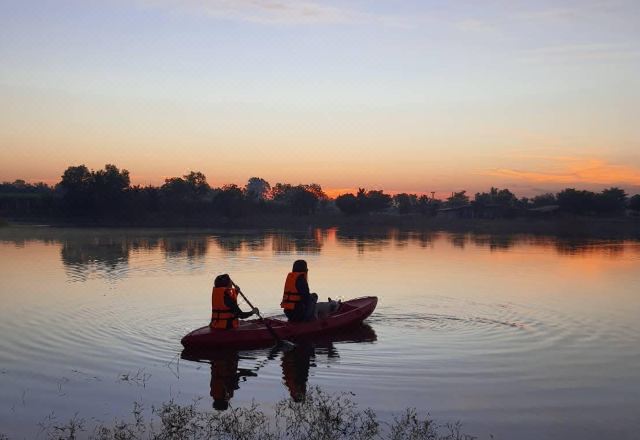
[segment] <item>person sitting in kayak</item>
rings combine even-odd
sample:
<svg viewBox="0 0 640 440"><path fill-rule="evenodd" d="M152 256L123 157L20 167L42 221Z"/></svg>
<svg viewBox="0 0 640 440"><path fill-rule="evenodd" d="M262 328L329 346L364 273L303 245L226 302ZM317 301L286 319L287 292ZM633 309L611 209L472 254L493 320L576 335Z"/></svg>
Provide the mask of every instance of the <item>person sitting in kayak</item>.
<svg viewBox="0 0 640 440"><path fill-rule="evenodd" d="M308 281L308 269L306 261L302 260L296 260L293 264L292 272L287 275L281 307L289 321L297 322L302 321L310 321L314 319L315 315L315 309L318 298L317 294L310 292Z"/></svg>
<svg viewBox="0 0 640 440"><path fill-rule="evenodd" d="M239 307L237 301L237 288L227 273L216 277L214 281L214 286L212 292L212 317L210 327L218 329L233 329L238 327L238 320L247 318L260 312L255 308L248 312L243 312Z"/></svg>

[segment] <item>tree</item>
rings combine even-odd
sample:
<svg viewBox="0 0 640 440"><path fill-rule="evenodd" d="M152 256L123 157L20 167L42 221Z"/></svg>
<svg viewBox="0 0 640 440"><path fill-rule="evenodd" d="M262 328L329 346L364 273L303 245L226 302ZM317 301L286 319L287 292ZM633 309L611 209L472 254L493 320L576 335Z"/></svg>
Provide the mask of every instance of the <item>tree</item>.
<svg viewBox="0 0 640 440"><path fill-rule="evenodd" d="M280 201L284 202L293 187L291 184L276 183L276 184L271 190L270 196L272 200L276 201Z"/></svg>
<svg viewBox="0 0 640 440"><path fill-rule="evenodd" d="M74 211L84 211L86 214L92 207L92 199L91 195L94 177L87 167L83 164L78 166L71 166L66 169L61 177L59 186L62 190L64 203L69 210Z"/></svg>
<svg viewBox="0 0 640 440"><path fill-rule="evenodd" d="M391 205L392 201L392 197L381 190L371 190L366 193L366 197L364 198L365 206L365 212L383 211L388 209Z"/></svg>
<svg viewBox="0 0 640 440"><path fill-rule="evenodd" d="M447 198L447 207L456 207L465 206L469 204L469 198L466 194L466 190L461 190L463 191L453 193L450 197Z"/></svg>
<svg viewBox="0 0 640 440"><path fill-rule="evenodd" d="M627 199L627 195L624 190L616 187L612 187L604 190L595 196L595 209L601 214L613 214L622 212L625 208Z"/></svg>
<svg viewBox="0 0 640 440"><path fill-rule="evenodd" d="M211 189L208 183L204 174L198 171L190 171L189 174L183 176L184 180L189 188L192 194L198 196L202 196L207 194Z"/></svg>
<svg viewBox="0 0 640 440"><path fill-rule="evenodd" d="M309 215L315 212L319 199L316 194L308 189L306 185L299 185L294 187L293 187L289 195L288 204L294 215Z"/></svg>
<svg viewBox="0 0 640 440"><path fill-rule="evenodd" d="M107 164L103 169L96 172L92 172L93 179L92 186L92 193L97 210L106 213L121 208L124 198L124 191L129 188L130 182L129 172L125 170L120 171L115 165Z"/></svg>
<svg viewBox="0 0 640 440"><path fill-rule="evenodd" d="M533 197L532 201L533 207L539 207L551 205L555 205L557 204L557 200L555 195L551 193L547 193L539 195Z"/></svg>
<svg viewBox="0 0 640 440"><path fill-rule="evenodd" d="M248 199L254 201L262 201L266 199L271 191L271 187L269 183L265 180L261 178L257 177L251 177L248 181L245 187L245 193Z"/></svg>
<svg viewBox="0 0 640 440"><path fill-rule="evenodd" d="M311 183L312 184L303 185L306 191L312 193L319 200L324 201L328 200L328 197L322 189L322 188L319 184Z"/></svg>
<svg viewBox="0 0 640 440"><path fill-rule="evenodd" d="M506 189L501 190L492 186L489 193L476 193L474 200L476 204L481 206L494 205L498 205L502 207L514 207L518 202L517 198L510 190Z"/></svg>
<svg viewBox="0 0 640 440"><path fill-rule="evenodd" d="M418 198L417 206L416 207L417 211L424 215L435 216L437 211L442 205L442 201L437 199L431 198L425 195L423 195Z"/></svg>
<svg viewBox="0 0 640 440"><path fill-rule="evenodd" d="M360 213L357 197L352 194L348 193L347 194L343 194L336 197L335 202L336 205L339 210L346 215L354 215Z"/></svg>
<svg viewBox="0 0 640 440"><path fill-rule="evenodd" d="M167 197L176 199L185 197L188 195L190 188L189 184L181 177L172 177L165 179L165 183L160 188L161 192Z"/></svg>
<svg viewBox="0 0 640 440"><path fill-rule="evenodd" d="M595 211L595 202L596 194L590 191L581 190L577 190L573 188L567 188L557 194L557 200L558 204L563 211L575 214L584 214Z"/></svg>
<svg viewBox="0 0 640 440"><path fill-rule="evenodd" d="M628 205L629 209L636 211L640 211L640 194L636 194L629 199Z"/></svg>
<svg viewBox="0 0 640 440"><path fill-rule="evenodd" d="M242 189L234 184L225 185L218 190L212 201L212 206L216 212L226 217L238 217L243 214L244 206L244 198Z"/></svg>
<svg viewBox="0 0 640 440"><path fill-rule="evenodd" d="M393 196L393 206L397 209L399 214L408 214L415 211L417 207L418 203L418 198L416 194L399 193Z"/></svg>

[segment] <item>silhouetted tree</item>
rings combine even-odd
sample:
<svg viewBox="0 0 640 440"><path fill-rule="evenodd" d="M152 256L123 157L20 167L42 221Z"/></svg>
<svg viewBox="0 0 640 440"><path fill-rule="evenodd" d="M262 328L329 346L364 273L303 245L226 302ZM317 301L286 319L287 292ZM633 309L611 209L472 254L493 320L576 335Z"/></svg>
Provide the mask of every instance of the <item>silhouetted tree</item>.
<svg viewBox="0 0 640 440"><path fill-rule="evenodd" d="M328 200L328 197L322 189L322 188L319 184L311 183L312 184L303 185L304 189L308 192L314 195L319 201Z"/></svg>
<svg viewBox="0 0 640 440"><path fill-rule="evenodd" d="M235 217L260 213L289 213L295 215L312 215L329 200L319 184L297 184L277 183L272 188L265 179L251 177L243 189L233 184L214 189L209 186L203 173L191 170L186 176L167 178L162 186L130 187L129 171L108 163L102 170L90 171L85 165L71 166L66 169L55 189L43 183L31 184L21 179L0 183L0 215L21 218L40 215L44 216L67 215L113 220L117 217L141 223L148 222L173 223L180 221L203 223L218 216ZM556 204L566 213L585 215L621 215L626 207L640 212L640 194L628 199L624 190L616 187L606 189L599 193L571 188L567 188L554 195L549 193L518 200L510 190L492 187L488 192L476 193L472 204L475 214L484 217L516 215L520 207L537 207ZM335 199L335 206L343 213L349 215L385 211L393 207L400 214L419 213L432 216L444 202L415 194L401 193L392 197L381 190L368 190L360 187L356 194L342 194ZM469 198L464 190L453 194L445 202L448 207L469 206Z"/></svg>
<svg viewBox="0 0 640 440"><path fill-rule="evenodd" d="M416 211L418 203L418 198L416 194L399 193L393 196L393 205L397 210L399 214L408 214Z"/></svg>
<svg viewBox="0 0 640 440"><path fill-rule="evenodd" d="M353 215L358 214L362 211L360 211L357 198L352 194L348 193L337 196L335 200L336 207L343 213L347 215Z"/></svg>
<svg viewBox="0 0 640 440"><path fill-rule="evenodd" d="M285 202L289 194L293 187L291 184L276 183L271 189L270 195L272 200L279 202Z"/></svg>
<svg viewBox="0 0 640 440"><path fill-rule="evenodd" d="M533 207L538 207L551 205L555 205L558 203L555 195L551 193L547 193L535 196L531 200Z"/></svg>
<svg viewBox="0 0 640 440"><path fill-rule="evenodd" d="M66 169L63 174L59 186L62 190L65 207L70 211L77 214L87 214L93 209L92 189L94 180L94 176L85 165L71 166Z"/></svg>
<svg viewBox="0 0 640 440"><path fill-rule="evenodd" d="M246 196L249 200L258 201L262 201L266 199L269 195L271 188L270 184L265 180L261 178L257 177L251 177L248 181L245 187L245 192Z"/></svg>
<svg viewBox="0 0 640 440"><path fill-rule="evenodd" d="M93 178L90 186L96 210L101 213L107 215L116 214L122 209L125 195L125 190L129 188L130 180L128 171L124 170L120 171L115 165L107 164L103 169L92 173Z"/></svg>
<svg viewBox="0 0 640 440"><path fill-rule="evenodd" d="M557 194L557 200L558 204L563 211L575 214L584 214L595 211L595 193L583 190L577 190L573 188L567 188Z"/></svg>
<svg viewBox="0 0 640 440"><path fill-rule="evenodd" d="M366 196L364 200L366 212L385 211L391 206L392 201L392 197L381 190L371 190L366 193Z"/></svg>
<svg viewBox="0 0 640 440"><path fill-rule="evenodd" d="M492 186L488 193L476 193L474 200L477 205L483 206L494 205L498 205L502 207L514 207L517 205L518 201L517 197L508 189L503 189L501 190Z"/></svg>
<svg viewBox="0 0 640 440"><path fill-rule="evenodd" d="M617 214L622 213L626 206L627 196L625 190L615 187L604 189L601 193L596 195L595 200L595 208L598 213L608 215Z"/></svg>
<svg viewBox="0 0 640 440"><path fill-rule="evenodd" d="M423 195L418 198L417 206L416 207L417 211L424 215L435 216L437 211L442 205L442 201L437 199L431 198L425 195Z"/></svg>
<svg viewBox="0 0 640 440"><path fill-rule="evenodd" d="M294 215L309 215L314 213L319 202L318 196L304 185L298 185L292 189L288 199L288 203Z"/></svg>
<svg viewBox="0 0 640 440"><path fill-rule="evenodd" d="M348 215L369 213L375 211L383 211L389 208L392 203L392 197L380 190L375 190L367 191L363 188L359 188L356 195L350 194L343 194L336 199L336 206L344 213Z"/></svg>
<svg viewBox="0 0 640 440"><path fill-rule="evenodd" d="M466 194L466 190L461 190L463 191L453 193L450 197L447 198L447 207L457 207L469 205L469 198Z"/></svg>
<svg viewBox="0 0 640 440"><path fill-rule="evenodd" d="M319 200L326 200L327 198L320 185L314 184L303 185L305 184L293 186L289 184L276 183L271 189L271 196L274 201L287 209L295 215L306 215L313 214L316 210Z"/></svg>
<svg viewBox="0 0 640 440"><path fill-rule="evenodd" d="M214 211L218 214L227 217L238 217L242 215L244 206L244 198L243 191L235 184L224 185L224 186L218 190L213 199L212 204Z"/></svg>
<svg viewBox="0 0 640 440"><path fill-rule="evenodd" d="M192 193L198 196L203 196L209 193L211 189L208 183L204 174L198 171L190 171L190 173L183 176L186 183Z"/></svg>

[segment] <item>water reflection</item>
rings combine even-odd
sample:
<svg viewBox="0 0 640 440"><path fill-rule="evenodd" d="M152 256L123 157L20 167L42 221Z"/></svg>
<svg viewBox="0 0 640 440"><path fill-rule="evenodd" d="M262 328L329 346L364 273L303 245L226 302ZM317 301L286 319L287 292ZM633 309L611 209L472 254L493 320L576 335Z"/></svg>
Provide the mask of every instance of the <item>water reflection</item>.
<svg viewBox="0 0 640 440"><path fill-rule="evenodd" d="M597 255L614 258L630 253L640 255L639 241L623 240L582 239L531 235L453 233L390 229L362 232L347 230L311 228L305 231L292 232L276 231L264 231L233 233L162 231L134 230L122 232L118 230L101 229L3 228L0 232L0 242L22 247L31 241L60 246L60 258L71 281L84 281L95 276L113 280L127 275L132 253L161 252L167 260L183 259L192 264L201 264L208 256L218 254L269 253L273 255L290 254L321 254L328 245L332 251L347 252L354 250L359 254L413 246L417 249L432 249L435 243L446 243L452 248L464 249L468 247L484 248L494 252L506 252L518 247L535 247L553 251L562 256Z"/></svg>
<svg viewBox="0 0 640 440"><path fill-rule="evenodd" d="M173 238L163 237L159 242L159 246L164 253L166 258L179 257L185 257L190 260L196 260L204 258L208 252L209 242L206 237L183 237ZM148 250L152 249L156 246L151 246L146 249Z"/></svg>
<svg viewBox="0 0 640 440"><path fill-rule="evenodd" d="M308 340L297 341L296 346L293 350L282 352L274 348L269 351L256 351L248 352L221 350L202 351L184 350L181 355L182 359L192 361L209 363L211 372L210 385L210 393L213 409L223 411L228 408L235 391L239 389L241 382L245 381L250 377L257 377L260 369L265 365L280 358L280 363L282 370L282 382L294 401L301 401L305 397L311 367L317 367L316 362L319 356L325 356L329 359L339 359L339 353L334 343L365 343L377 341L377 336L373 328L366 324L361 324L355 327L337 333ZM254 364L253 368L244 368L239 366L241 361L246 361Z"/></svg>

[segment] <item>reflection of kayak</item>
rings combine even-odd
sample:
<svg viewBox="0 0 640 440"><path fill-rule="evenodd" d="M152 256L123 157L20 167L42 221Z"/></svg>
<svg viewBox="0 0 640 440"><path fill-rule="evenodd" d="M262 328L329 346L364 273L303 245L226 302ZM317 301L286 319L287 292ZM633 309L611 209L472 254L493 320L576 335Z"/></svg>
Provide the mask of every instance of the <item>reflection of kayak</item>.
<svg viewBox="0 0 640 440"><path fill-rule="evenodd" d="M342 302L339 309L325 318L307 322L299 322L291 323L281 319L271 318L265 318L280 338L290 340L311 339L335 332L361 322L371 314L377 305L377 297L363 297ZM182 338L182 345L186 348L215 348L227 347L244 348L266 346L273 344L274 340L265 325L258 320L240 321L238 328L230 330L213 329L207 326L194 330Z"/></svg>

